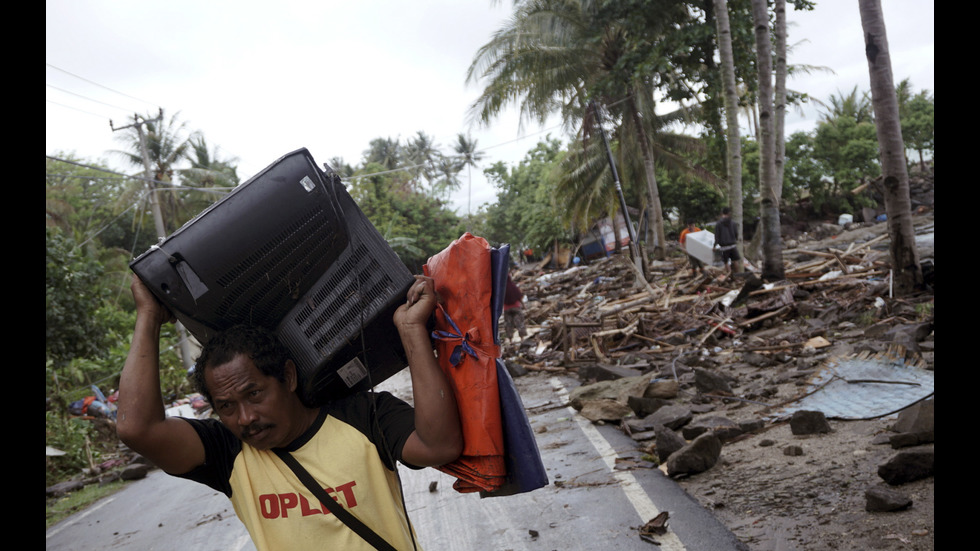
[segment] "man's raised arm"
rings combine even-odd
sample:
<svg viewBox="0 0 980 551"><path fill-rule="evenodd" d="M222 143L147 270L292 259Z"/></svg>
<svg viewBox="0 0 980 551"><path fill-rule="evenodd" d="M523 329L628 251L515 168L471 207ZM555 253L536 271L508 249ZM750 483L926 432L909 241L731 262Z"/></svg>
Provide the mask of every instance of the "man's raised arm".
<svg viewBox="0 0 980 551"><path fill-rule="evenodd" d="M133 276L131 288L136 302L137 315L131 347L120 377L119 398L117 405L117 433L121 441L168 473L182 474L204 463L205 457L203 445L192 426L184 420L166 417L160 388L159 361L160 346L159 342L162 325L172 320L172 315L150 292L137 276Z"/></svg>
<svg viewBox="0 0 980 551"><path fill-rule="evenodd" d="M436 466L448 463L458 458L463 448L463 442L457 405L453 391L435 357L426 324L436 305L437 299L432 278L416 275L416 281L407 293L407 302L396 311L394 318L407 356L412 382L415 413L415 431L406 442L402 452L403 460L415 466Z"/></svg>

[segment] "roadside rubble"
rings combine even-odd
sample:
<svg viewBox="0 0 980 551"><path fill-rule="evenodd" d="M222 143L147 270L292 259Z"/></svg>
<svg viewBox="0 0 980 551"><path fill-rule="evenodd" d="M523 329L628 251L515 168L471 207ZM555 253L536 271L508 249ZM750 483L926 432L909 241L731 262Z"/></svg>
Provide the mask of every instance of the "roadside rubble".
<svg viewBox="0 0 980 551"><path fill-rule="evenodd" d="M866 483L857 501L854 487L830 501L835 512L847 506L870 512L909 511L916 502L903 488L916 481L933 486L934 293L931 289L903 299L892 296L889 284L887 234L884 223L850 223L845 227L825 223L817 233L786 238L784 281L763 283L752 270L729 278L720 267L710 267L707 275L692 277L683 252L673 248L665 261L650 264L646 284L625 256L615 255L581 266L549 272L531 264L518 267L512 277L525 292L528 335L522 342L504 341L504 360L514 377L534 371L574 374L582 384L570 392L570 405L591 422L615 424L634 439L651 465L674 478L702 503L732 516L728 520L740 527L738 502L753 499L745 495L749 482L741 480L742 494L726 493L727 503L719 499L731 476L754 462L803 462L816 471L845 457L817 457L818 450L834 453L831 441L845 439L852 449L842 452L866 459L882 456L874 465L861 464L862 473L839 473ZM798 505L800 484L790 484L782 497L759 465L752 476L760 486L749 491L770 493L767 506L785 512ZM931 287L933 267L931 211L914 216L921 260ZM756 527L734 532L748 544L769 538ZM829 531L837 529L827 515L811 523ZM764 509L756 502L750 512L761 516L751 524L763 524ZM928 526L908 529L920 535L933 531L930 508ZM862 440L851 437L849 423L867 433ZM797 518L792 528L805 534L806 519ZM813 496L828 493L815 487Z"/></svg>
<svg viewBox="0 0 980 551"><path fill-rule="evenodd" d="M59 498L90 485L102 486L118 480L137 480L143 478L156 467L124 445L119 442L118 452L98 463L92 462L72 479L51 485L46 487L46 498ZM211 412L211 408L201 394L195 392L168 404L164 412L168 416L180 416L196 418L207 418ZM113 418L86 416L81 418L93 422L104 439L115 440L115 422ZM47 447L47 460L66 454L63 451ZM112 395L117 396L117 392Z"/></svg>

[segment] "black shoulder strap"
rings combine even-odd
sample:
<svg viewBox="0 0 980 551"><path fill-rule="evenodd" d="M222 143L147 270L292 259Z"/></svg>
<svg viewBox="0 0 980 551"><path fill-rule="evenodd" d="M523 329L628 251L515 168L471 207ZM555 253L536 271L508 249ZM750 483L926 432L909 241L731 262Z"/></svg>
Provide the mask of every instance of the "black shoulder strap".
<svg viewBox="0 0 980 551"><path fill-rule="evenodd" d="M328 495L316 481L291 454L284 450L278 449L274 452L291 468L300 480L336 517L353 530L376 549L384 551L396 551L393 547L380 536L364 524Z"/></svg>

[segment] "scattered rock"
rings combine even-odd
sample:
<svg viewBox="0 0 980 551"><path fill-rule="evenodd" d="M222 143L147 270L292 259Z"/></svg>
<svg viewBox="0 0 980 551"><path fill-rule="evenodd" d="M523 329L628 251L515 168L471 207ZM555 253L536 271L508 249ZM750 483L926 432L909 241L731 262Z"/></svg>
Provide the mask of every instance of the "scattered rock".
<svg viewBox="0 0 980 551"><path fill-rule="evenodd" d="M637 417L646 417L663 407L672 403L669 400L661 398L649 398L645 397L629 396L627 400L627 404Z"/></svg>
<svg viewBox="0 0 980 551"><path fill-rule="evenodd" d="M807 435L825 433L831 432L831 428L823 412L815 411L795 411L790 420L791 432L795 435Z"/></svg>
<svg viewBox="0 0 980 551"><path fill-rule="evenodd" d="M659 409L654 413L644 419L647 422L656 425L662 425L668 428L675 430L679 429L688 423L693 419L693 414L690 409L682 405L670 405Z"/></svg>
<svg viewBox="0 0 980 551"><path fill-rule="evenodd" d="M594 422L601 421L618 421L632 415L633 413L629 406L618 401L609 399L597 399L583 402L581 410L579 412L582 416Z"/></svg>
<svg viewBox="0 0 980 551"><path fill-rule="evenodd" d="M935 426L934 409L934 398L930 398L919 402L909 407L904 409L899 413L897 421L891 426L891 430L900 433L913 433L930 432L934 431Z"/></svg>
<svg viewBox="0 0 980 551"><path fill-rule="evenodd" d="M676 432L664 426L659 426L655 431L655 445L657 456L660 462L663 463L675 452L687 445L685 438Z"/></svg>
<svg viewBox="0 0 980 551"><path fill-rule="evenodd" d="M903 510L909 508L912 504L912 499L903 493L887 487L879 486L867 489L865 493L866 503L866 510L872 512L887 512Z"/></svg>
<svg viewBox="0 0 980 551"><path fill-rule="evenodd" d="M651 382L644 391L643 397L651 399L672 399L677 396L679 389L679 383L675 380L662 380L664 379Z"/></svg>
<svg viewBox="0 0 980 551"><path fill-rule="evenodd" d="M701 393L708 394L732 395L732 389L726 377L718 373L704 369L696 369L694 370L695 376L695 385Z"/></svg>
<svg viewBox="0 0 980 551"><path fill-rule="evenodd" d="M142 463L134 463L125 467L120 474L120 478L124 480L136 480L145 478L151 468L149 465Z"/></svg>
<svg viewBox="0 0 980 551"><path fill-rule="evenodd" d="M716 416L697 418L682 428L683 437L688 440L692 440L704 433L710 431L714 433L719 439L723 443L743 434L743 429L735 422L728 418Z"/></svg>
<svg viewBox="0 0 980 551"><path fill-rule="evenodd" d="M934 431L930 430L929 431L911 432L906 432L893 435L889 438L889 443L893 449L897 449L931 443L934 443Z"/></svg>
<svg viewBox="0 0 980 551"><path fill-rule="evenodd" d="M934 475L934 448L922 448L903 451L898 453L878 468L878 475L887 483L894 486L921 479Z"/></svg>
<svg viewBox="0 0 980 551"><path fill-rule="evenodd" d="M674 476L694 474L706 471L716 464L720 456L722 448L722 443L713 433L709 432L698 437L693 441L670 455L667 460L667 475Z"/></svg>
<svg viewBox="0 0 980 551"><path fill-rule="evenodd" d="M784 455L791 456L803 456L804 452L801 446L797 445L787 445L783 450Z"/></svg>

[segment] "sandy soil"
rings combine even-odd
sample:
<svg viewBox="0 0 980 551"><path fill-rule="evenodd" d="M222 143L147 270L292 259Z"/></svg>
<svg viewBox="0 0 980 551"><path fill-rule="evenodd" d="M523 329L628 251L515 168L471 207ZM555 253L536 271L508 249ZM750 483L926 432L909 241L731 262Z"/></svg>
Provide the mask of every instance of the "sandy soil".
<svg viewBox="0 0 980 551"><path fill-rule="evenodd" d="M793 435L788 423L776 423L745 439L724 445L719 463L707 471L681 479L679 483L688 493L711 510L753 551L902 549L907 550L934 550L934 477L893 487L912 499L912 507L898 512L869 512L865 510L867 488L886 484L877 474L878 467L896 453L887 443L873 443L876 436L887 435L895 416L872 420L850 421L829 421L832 433L806 436ZM734 409L717 411L734 420L759 418L755 407L734 405ZM802 448L803 455L786 455L784 449L792 444Z"/></svg>

